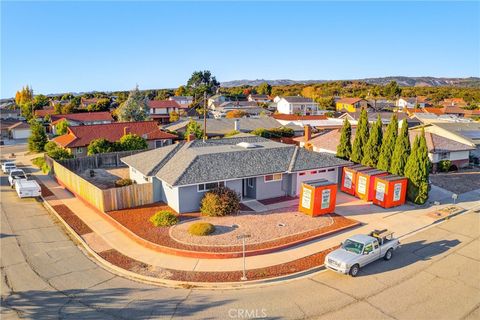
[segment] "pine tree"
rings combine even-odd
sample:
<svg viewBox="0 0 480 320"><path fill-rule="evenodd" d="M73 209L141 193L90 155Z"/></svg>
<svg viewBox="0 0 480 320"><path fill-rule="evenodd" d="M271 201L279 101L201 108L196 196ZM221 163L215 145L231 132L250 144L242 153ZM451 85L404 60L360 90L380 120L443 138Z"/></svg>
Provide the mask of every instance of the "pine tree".
<svg viewBox="0 0 480 320"><path fill-rule="evenodd" d="M376 167L379 157L382 144L383 135L382 128L383 125L380 116L378 116L377 120L372 127L370 131L369 138L364 148L364 156L361 163L366 166Z"/></svg>
<svg viewBox="0 0 480 320"><path fill-rule="evenodd" d="M367 143L369 135L369 128L367 112L365 109L362 109L358 122L357 126L356 133L352 148L352 153L350 158L352 162L360 163L363 158L364 152L363 154L365 144Z"/></svg>
<svg viewBox="0 0 480 320"><path fill-rule="evenodd" d="M390 169L389 171L390 173L402 176L404 175L404 169L407 161L410 154L410 143L409 139L408 126L405 118L402 123L402 127L399 135L396 142L391 161Z"/></svg>
<svg viewBox="0 0 480 320"><path fill-rule="evenodd" d="M428 157L428 148L427 148L424 130L422 129L421 134L416 136L412 150L405 167L405 175L408 179L408 183L407 196L409 200L417 204L423 204L428 200L429 182L430 161Z"/></svg>
<svg viewBox="0 0 480 320"><path fill-rule="evenodd" d="M44 148L48 140L45 130L45 129L42 124L35 120L31 120L30 123L31 134L29 138L28 139L28 145L29 151L37 152L41 152L44 151Z"/></svg>
<svg viewBox="0 0 480 320"><path fill-rule="evenodd" d="M393 153L396 143L398 132L398 124L397 115L394 113L391 118L389 125L387 126L386 133L384 137L377 165L377 168L381 170L388 171L390 168Z"/></svg>
<svg viewBox="0 0 480 320"><path fill-rule="evenodd" d="M131 91L126 101L119 106L116 113L118 117L119 121L143 121L148 119L149 115L148 108L145 96L139 91L138 87L137 85L135 89Z"/></svg>
<svg viewBox="0 0 480 320"><path fill-rule="evenodd" d="M342 129L341 130L340 142L338 146L337 147L337 151L336 156L343 159L349 159L351 155L352 151L351 138L351 127L350 123L347 118L345 118Z"/></svg>

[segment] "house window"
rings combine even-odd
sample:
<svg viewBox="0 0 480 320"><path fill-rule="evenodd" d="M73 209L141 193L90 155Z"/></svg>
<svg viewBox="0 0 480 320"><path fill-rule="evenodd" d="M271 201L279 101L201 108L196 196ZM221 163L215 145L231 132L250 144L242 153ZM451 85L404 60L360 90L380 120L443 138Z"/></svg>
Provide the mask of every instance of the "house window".
<svg viewBox="0 0 480 320"><path fill-rule="evenodd" d="M299 176L303 176L307 173L306 172L303 172L299 173Z"/></svg>
<svg viewBox="0 0 480 320"><path fill-rule="evenodd" d="M315 169L314 171L310 171L310 174L317 174L317 172Z"/></svg>
<svg viewBox="0 0 480 320"><path fill-rule="evenodd" d="M248 177L247 182L248 187L253 188L254 186L254 179L256 178L249 178Z"/></svg>
<svg viewBox="0 0 480 320"><path fill-rule="evenodd" d="M325 170L319 170L318 173L325 173L327 171Z"/></svg>
<svg viewBox="0 0 480 320"><path fill-rule="evenodd" d="M439 160L448 160L450 157L450 153L448 152L442 152L440 153L439 154Z"/></svg>
<svg viewBox="0 0 480 320"><path fill-rule="evenodd" d="M335 169L333 168L327 170L330 172L335 171Z"/></svg>
<svg viewBox="0 0 480 320"><path fill-rule="evenodd" d="M211 183L201 184L197 185L197 191L200 192L205 192L214 189L218 187L223 187L225 186L225 182L223 181L218 181L220 182L215 182Z"/></svg>
<svg viewBox="0 0 480 320"><path fill-rule="evenodd" d="M264 178L265 182L271 182L278 181L282 180L282 174L280 173L278 174L268 175L264 176L266 177Z"/></svg>
<svg viewBox="0 0 480 320"><path fill-rule="evenodd" d="M77 148L76 153L83 153L83 149L84 148L81 147Z"/></svg>
<svg viewBox="0 0 480 320"><path fill-rule="evenodd" d="M163 140L156 140L155 143L155 148L158 148L163 147Z"/></svg>

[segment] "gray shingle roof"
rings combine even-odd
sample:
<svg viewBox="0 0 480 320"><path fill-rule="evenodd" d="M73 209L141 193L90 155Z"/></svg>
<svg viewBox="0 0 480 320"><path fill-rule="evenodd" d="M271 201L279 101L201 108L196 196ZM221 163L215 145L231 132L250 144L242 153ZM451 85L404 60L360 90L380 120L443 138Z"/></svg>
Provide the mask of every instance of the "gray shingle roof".
<svg viewBox="0 0 480 320"><path fill-rule="evenodd" d="M288 145L255 136L223 139L212 139L205 142L197 140L190 142L186 142L133 155L121 160L145 175L153 175L173 186L195 184L207 182L233 179L277 173L291 172L326 167L344 165L350 163L333 156L304 150L292 145ZM247 142L258 146L255 148L244 148L236 145L241 142Z"/></svg>
<svg viewBox="0 0 480 320"><path fill-rule="evenodd" d="M281 98L284 98L287 102L292 103L314 103L312 99L299 96L285 96Z"/></svg>

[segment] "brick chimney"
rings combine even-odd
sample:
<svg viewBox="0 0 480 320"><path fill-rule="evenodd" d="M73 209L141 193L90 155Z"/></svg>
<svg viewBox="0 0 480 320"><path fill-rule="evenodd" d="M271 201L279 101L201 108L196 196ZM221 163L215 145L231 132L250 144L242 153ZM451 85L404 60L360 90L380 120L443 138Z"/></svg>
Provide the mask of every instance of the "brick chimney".
<svg viewBox="0 0 480 320"><path fill-rule="evenodd" d="M305 125L304 128L304 141L307 142L310 140L311 140L312 134L312 129L309 125Z"/></svg>
<svg viewBox="0 0 480 320"><path fill-rule="evenodd" d="M124 127L124 135L126 135L130 133L130 128L128 127Z"/></svg>
<svg viewBox="0 0 480 320"><path fill-rule="evenodd" d="M187 142L189 142L195 140L195 134L189 134L187 137Z"/></svg>

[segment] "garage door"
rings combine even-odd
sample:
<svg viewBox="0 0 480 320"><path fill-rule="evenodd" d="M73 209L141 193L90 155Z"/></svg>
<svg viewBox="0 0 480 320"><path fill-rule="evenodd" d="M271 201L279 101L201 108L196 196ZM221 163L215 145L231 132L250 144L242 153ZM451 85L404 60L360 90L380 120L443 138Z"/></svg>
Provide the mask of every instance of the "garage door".
<svg viewBox="0 0 480 320"><path fill-rule="evenodd" d="M337 172L337 168L326 168L328 169L314 170L299 172L297 175L297 185L296 189L297 195L300 195L300 193L302 182L307 181L321 179L326 179L332 182L333 182L337 183L337 179L338 175Z"/></svg>
<svg viewBox="0 0 480 320"><path fill-rule="evenodd" d="M31 133L30 129L16 129L12 130L12 138L15 139L24 139L28 138L31 134Z"/></svg>

